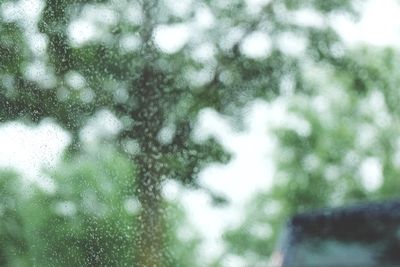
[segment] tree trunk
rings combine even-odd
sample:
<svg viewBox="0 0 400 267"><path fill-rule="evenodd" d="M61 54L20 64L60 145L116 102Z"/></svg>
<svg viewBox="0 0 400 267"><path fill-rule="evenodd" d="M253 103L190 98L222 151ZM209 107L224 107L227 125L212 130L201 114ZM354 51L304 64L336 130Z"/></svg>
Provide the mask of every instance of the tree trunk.
<svg viewBox="0 0 400 267"><path fill-rule="evenodd" d="M137 224L136 230L135 249L135 266L146 267L162 267L167 265L164 250L165 252L165 235L162 205L161 184L159 176L152 167L148 166L150 162L146 156L141 157L136 160L139 166L137 192L139 200L141 204L141 210Z"/></svg>
<svg viewBox="0 0 400 267"><path fill-rule="evenodd" d="M165 118L162 101L163 101L163 75L157 71L156 64L158 53L152 41L152 37L154 26L157 21L157 0L152 1L143 1L142 6L144 17L142 27L140 33L143 45L141 50L143 57L144 65L140 73L140 77L134 82L133 89L136 106L131 115L136 124L133 128L133 136L138 142L140 146L140 152L135 158L135 162L138 166L137 183L137 195L141 205L141 210L137 224L136 230L135 249L135 266L142 267L161 267L168 266L166 254L166 239L164 223L162 189L162 168L161 164L158 160L161 152L161 148L157 138L158 132L162 128Z"/></svg>
<svg viewBox="0 0 400 267"><path fill-rule="evenodd" d="M138 167L137 180L137 195L141 205L141 211L136 231L136 253L137 266L144 267L159 267L166 266L163 255L165 247L163 211L162 208L162 179L163 169L161 164L158 160L161 154L161 148L157 138L158 132L162 127L164 120L163 110L160 103L162 99L156 72L150 67L145 67L141 75L138 85L141 89L136 89L138 101L138 109L131 116L137 124L133 129L135 138L138 142L140 146L140 152L135 158L135 162Z"/></svg>

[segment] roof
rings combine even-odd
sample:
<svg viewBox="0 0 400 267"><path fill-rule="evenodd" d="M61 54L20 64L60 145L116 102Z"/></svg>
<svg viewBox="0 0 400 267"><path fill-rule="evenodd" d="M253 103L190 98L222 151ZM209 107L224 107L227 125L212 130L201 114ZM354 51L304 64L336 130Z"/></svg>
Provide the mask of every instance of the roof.
<svg viewBox="0 0 400 267"><path fill-rule="evenodd" d="M378 216L380 220L400 220L400 200L390 200L392 201L378 202L370 202L352 205L350 206L338 208L327 208L315 211L307 212L298 214L293 216L289 222L289 226L299 226L309 224L319 223L320 224L351 220L351 221L358 220L363 220L367 219L378 218Z"/></svg>
<svg viewBox="0 0 400 267"><path fill-rule="evenodd" d="M400 225L400 200L394 200L378 203L374 202L364 203L341 208L326 209L298 214L292 217L288 224L288 228L292 237L290 242L296 242L304 236L333 236L338 239L348 239L368 241L376 239L385 234L390 232Z"/></svg>

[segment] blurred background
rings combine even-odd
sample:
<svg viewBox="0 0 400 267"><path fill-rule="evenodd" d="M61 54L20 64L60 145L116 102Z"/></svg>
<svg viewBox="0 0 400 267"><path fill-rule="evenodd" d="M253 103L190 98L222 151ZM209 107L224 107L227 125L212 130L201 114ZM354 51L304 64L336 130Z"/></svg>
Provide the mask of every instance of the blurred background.
<svg viewBox="0 0 400 267"><path fill-rule="evenodd" d="M394 0L213 0L17 0L0 0L0 266L212 266L217 267L266 266L285 222L292 214L316 208L341 206L360 201L398 198L400 187L400 95L399 84L400 4Z"/></svg>

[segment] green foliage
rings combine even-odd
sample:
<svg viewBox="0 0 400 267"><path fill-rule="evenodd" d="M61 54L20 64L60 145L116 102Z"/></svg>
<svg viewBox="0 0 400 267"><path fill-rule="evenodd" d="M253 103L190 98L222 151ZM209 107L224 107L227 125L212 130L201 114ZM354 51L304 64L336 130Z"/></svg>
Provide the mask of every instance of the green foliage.
<svg viewBox="0 0 400 267"><path fill-rule="evenodd" d="M31 230L32 238L40 246L31 246L38 249L33 251L35 263L40 266L52 265L63 266L131 266L133 250L133 227L136 221L136 214L139 210L134 210L137 200L133 193L132 182L133 170L129 160L107 147L104 151L96 151L95 153L80 155L64 163L51 175L56 183L56 192L52 194L38 192L27 207L33 215L38 217L35 222L28 224ZM130 203L132 210L124 208L125 203ZM120 255L127 255L121 258Z"/></svg>
<svg viewBox="0 0 400 267"><path fill-rule="evenodd" d="M327 1L323 0L273 0L253 11L243 0L225 1L192 1L186 14L180 14L164 0L139 1L73 0L45 0L37 25L27 27L28 20L21 16L9 17L0 11L0 121L25 120L37 122L50 116L74 136L70 151L75 156L63 163L61 169L49 175L55 179L57 187L55 194L34 192L20 215L27 227L30 252L37 265L46 265L46 260L51 259L58 265L94 266L100 264L130 265L135 258L132 253L139 253L136 264L140 266L162 266L159 255L166 255L168 244L182 260L169 259L173 266L184 265L196 243L187 246L188 254L178 254L176 236L164 234L164 222L175 212L166 211L161 193L164 179L174 179L196 186L198 172L209 162L229 160L229 156L214 139L199 143L193 139L193 130L199 111L208 107L222 113L240 117L239 108L255 98L270 100L284 92L283 83L289 80L296 92L312 95L318 86L303 72L307 64L320 68L335 68L332 72L348 89L366 93L370 88L366 82L368 75L385 75L378 69L370 69L339 50L343 47L341 39L324 17L329 18L338 13L356 15L354 1L346 0ZM332 182L324 179L324 168L306 169L308 162L316 158L339 168L357 136L357 131L352 126L353 118L346 120L342 115L354 112L350 104L343 108L340 123L333 125L312 114L316 111L305 107L294 107L310 125L311 133L303 135L292 129L286 129L279 133L285 153L279 165L280 173L271 195L255 201L257 209L249 208L250 217L271 225L272 237L256 238L252 232L269 232L256 227L250 234L232 233L226 236L235 244L231 247L240 254L243 249L257 261L268 255L276 238L276 231L286 215L296 211L328 204L337 187L332 188ZM137 143L140 151L110 158L107 149L98 156L85 154L81 149L80 130L98 110L110 110L124 124L115 144ZM188 41L175 51L164 51L156 42L159 26L194 26L204 14L212 19L191 28ZM356 167L349 166L339 180L347 188L340 199L362 199L367 194L350 172ZM245 52L245 44L252 35L265 35L271 46L264 56L254 57ZM75 41L70 31L76 23L91 19L95 36L82 43ZM308 10L321 17L322 25L310 25L294 22L295 12ZM279 44L285 35L295 37L288 42L304 43L304 50L297 55L283 49ZM130 196L136 196L141 206L140 215L125 213L122 203ZM263 203L277 201L280 212L267 217L257 213ZM133 232L126 225L143 229L139 244L144 244L142 248L134 250ZM43 51L35 51L29 40L36 36L44 37ZM54 210L61 206L74 207L74 217L57 214ZM166 126L172 129L170 138L159 138ZM1 1L1 11L13 5L14 1ZM385 93L386 98L391 107L396 106L395 98ZM309 104L308 96L302 94L300 103ZM392 188L394 181L384 182L383 188ZM201 57L201 50L205 47L211 50ZM126 257L118 258L117 247ZM129 40L135 44L129 48ZM390 148L388 142L383 150ZM86 27L78 24L80 30ZM309 191L310 186L317 190Z"/></svg>
<svg viewBox="0 0 400 267"><path fill-rule="evenodd" d="M332 28L297 25L290 20L291 13L308 7L326 15L337 12L354 13L352 1L271 1L253 15L244 1L230 1L227 6L220 1L202 1L189 6L187 15L178 15L166 1L148 1L135 3L127 1L58 1L44 1L44 8L38 23L38 29L47 39L47 46L41 55L35 55L23 35L26 30L23 21L16 20L13 24L1 23L1 27L13 41L2 38L7 45L2 48L1 66L4 66L0 76L12 78L17 97L9 97L4 89L0 93L0 120L5 121L24 117L29 120L38 121L45 117L53 117L77 137L79 130L94 113L101 109L109 109L121 119L128 119L134 122L125 125L120 137L121 141L138 140L143 152L135 158L162 155L168 162L182 161L175 170L174 164L153 176L165 176L195 183L197 170L207 162L219 160L222 149L217 153L210 153L208 157L199 157L196 162L170 159L177 155L201 152L203 148L191 140L191 133L196 116L202 108L211 107L221 112L238 115L237 108L257 97L269 99L279 94L283 77L292 77L297 89L301 90L308 87L301 76L301 60L297 57L283 52L275 44L284 33L291 33L306 40L306 56L314 61L338 64L344 59L335 57L331 47L340 44L340 39ZM215 21L212 27L198 28L198 37L192 36L182 48L173 53L165 53L157 47L153 38L159 25L173 25L177 22L189 25L196 21L195 13L208 11ZM116 16L111 21L94 21L98 36L82 43L75 43L70 33L71 25L77 21L87 19L86 15L95 10ZM247 37L260 32L267 34L273 45L268 56L256 58L250 57L244 53L242 47ZM25 67L34 61L42 63L47 69L41 82L30 79ZM157 135L165 125L174 125L176 129L172 143L159 143ZM71 73L81 75L85 82L82 88L75 88L70 84ZM205 60L194 53L206 46L213 48ZM127 38L134 38L138 45L128 50L123 47ZM149 155L145 150L145 145L152 145L153 155ZM128 11L133 10L139 14L137 22ZM18 53L18 62L13 48L30 52ZM213 141L214 151L219 146ZM203 150L207 151L210 147L206 145ZM6 7L7 1L1 6Z"/></svg>
<svg viewBox="0 0 400 267"><path fill-rule="evenodd" d="M27 244L26 234L26 230L24 226L23 217L20 212L23 205L21 202L23 192L20 190L21 186L20 182L15 173L7 171L2 171L0 174L0 251L0 266L32 266L32 263L29 257L29 248Z"/></svg>
<svg viewBox="0 0 400 267"><path fill-rule="evenodd" d="M375 51L363 50L362 57L356 52L349 62L359 65L355 74L367 72L361 81L365 84L363 92L351 90L357 75L338 69L318 68L312 70L311 82L316 89L309 94L297 94L287 99L288 115L287 121L273 131L280 142L274 155L277 169L271 189L259 193L248 204L244 221L239 226L225 233L225 239L229 247L228 251L245 258L249 265L267 261L277 243L281 231L289 217L296 213L319 208L337 206L365 200L381 200L399 197L400 173L398 157L399 141L397 137L399 130L397 107L390 105L390 95L397 94L397 88L389 86L391 80L398 76L397 67L375 55L394 53L387 50L381 52ZM376 84L388 84L380 89Z"/></svg>
<svg viewBox="0 0 400 267"><path fill-rule="evenodd" d="M135 172L130 160L109 145L103 145L103 149L97 149L67 158L57 169L47 173L54 179L56 190L52 192L44 191L34 186L20 185L21 178L11 173L2 173L0 179L1 204L0 209L0 237L2 241L0 248L0 266L132 266L134 262L134 250L139 249L135 244L135 228L141 207L134 192L134 186L132 182ZM171 266L196 266L195 256L199 239L195 236L184 240L176 234L183 227L189 227L185 220L183 210L173 203L165 203L166 215L166 224L165 233L168 237ZM173 261L176 257L179 261Z"/></svg>

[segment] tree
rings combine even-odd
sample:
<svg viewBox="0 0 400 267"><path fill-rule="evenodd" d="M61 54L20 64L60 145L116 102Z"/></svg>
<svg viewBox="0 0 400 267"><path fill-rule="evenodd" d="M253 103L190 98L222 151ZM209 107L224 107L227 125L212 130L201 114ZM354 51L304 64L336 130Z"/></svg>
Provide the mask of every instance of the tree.
<svg viewBox="0 0 400 267"><path fill-rule="evenodd" d="M224 114L237 115L237 107L256 97L270 99L280 94L283 81L289 81L296 90L307 90L309 85L303 80L302 71L303 58L283 50L277 43L294 40L304 43L304 53L307 60L321 64L339 64L345 59L337 55L334 48L341 45L340 39L324 18L339 12L355 13L351 0L326 1L322 0L301 1L297 0L266 1L257 6L251 6L245 1L212 1L190 2L187 12L178 13L172 1L117 1L47 0L44 4L37 31L27 30L25 18L6 16L0 25L1 34L0 50L2 54L0 71L2 79L0 101L0 117L2 121L24 118L36 122L46 117L52 117L74 135L74 141L71 150L79 151L79 131L90 116L100 109L108 109L117 115L124 125L119 137L121 148L127 150L135 141L140 151L130 155L137 168L136 192L142 207L142 213L138 217L137 237L134 243L137 247L135 258L138 266L165 266L170 260L166 249L163 225L161 188L164 180L171 178L196 186L196 175L207 162L228 159L228 155L212 140L200 144L191 137L198 112L204 107L211 107ZM187 28L195 33L178 49L158 49L157 37L161 29ZM321 19L317 26L294 22L291 18L303 11L314 13ZM85 26L94 28L97 34L83 43L75 42L73 32L78 24L78 30ZM32 34L47 41L44 51L36 51L27 43ZM250 43L259 41L263 44L258 55L248 48ZM4 2L2 9L10 8L11 2ZM39 66L42 70L42 74L35 72Z"/></svg>
<svg viewBox="0 0 400 267"><path fill-rule="evenodd" d="M394 50L359 47L348 51L349 57L343 68L333 68L329 66L316 68L312 67L307 76L315 89L309 94L297 94L287 99L286 107L289 113L287 120L274 130L279 142L275 154L277 169L272 188L268 190L263 190L249 202L244 221L236 227L226 232L225 239L232 253L245 258L250 265L266 261L276 246L280 233L291 215L308 210L326 207L333 207L364 200L381 200L399 197L399 179L398 142L399 122L398 105L392 104L399 92L392 81L398 78L398 70L394 62L399 57Z"/></svg>

